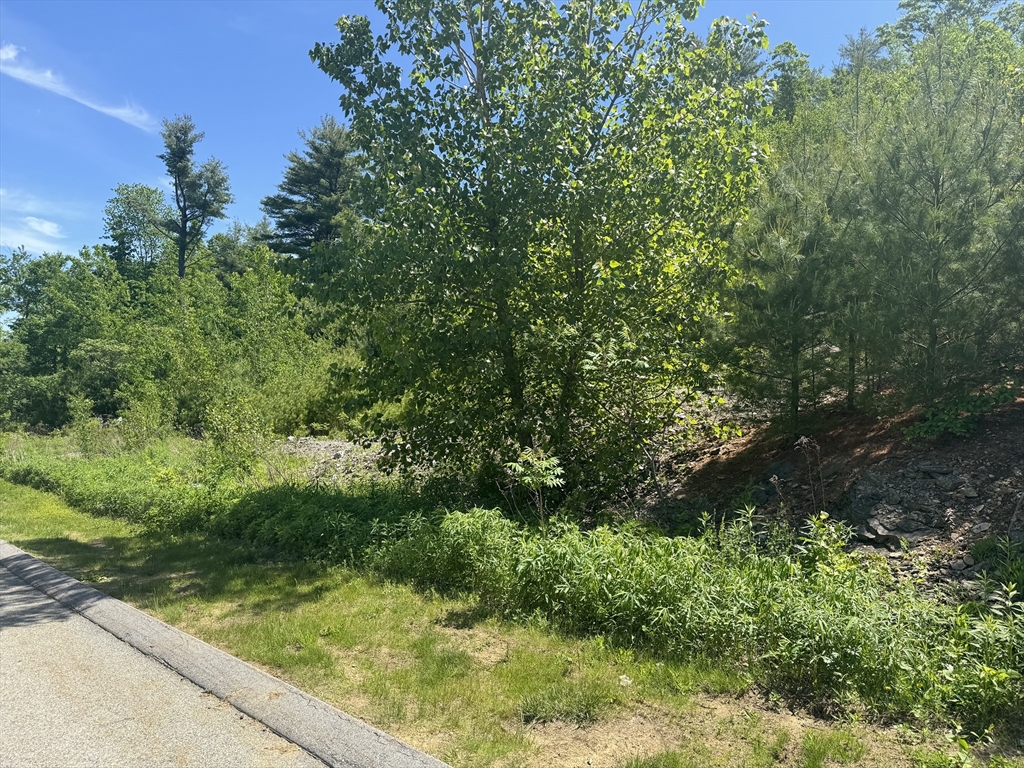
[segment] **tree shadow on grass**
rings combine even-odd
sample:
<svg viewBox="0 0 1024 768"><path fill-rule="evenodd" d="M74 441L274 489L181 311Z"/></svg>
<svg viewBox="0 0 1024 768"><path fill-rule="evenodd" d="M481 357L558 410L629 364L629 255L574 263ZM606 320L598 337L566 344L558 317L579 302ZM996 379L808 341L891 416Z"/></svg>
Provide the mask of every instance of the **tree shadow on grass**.
<svg viewBox="0 0 1024 768"><path fill-rule="evenodd" d="M64 573L88 583L106 594L147 607L190 598L244 602L248 612L292 610L320 598L331 587L326 582L327 572L324 568L300 562L278 563L261 561L251 549L242 544L191 535L184 537L143 536L108 537L94 542L84 542L63 538L40 538L20 541L18 545Z"/></svg>

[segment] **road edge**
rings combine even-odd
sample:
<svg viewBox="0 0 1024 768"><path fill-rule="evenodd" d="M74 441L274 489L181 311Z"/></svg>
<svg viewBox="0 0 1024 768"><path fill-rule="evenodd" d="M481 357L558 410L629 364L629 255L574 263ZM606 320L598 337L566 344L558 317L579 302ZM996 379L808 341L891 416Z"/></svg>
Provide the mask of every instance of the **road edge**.
<svg viewBox="0 0 1024 768"><path fill-rule="evenodd" d="M256 720L333 768L449 768L446 764L241 660L61 572L6 541L0 540L0 565L33 587L150 657Z"/></svg>

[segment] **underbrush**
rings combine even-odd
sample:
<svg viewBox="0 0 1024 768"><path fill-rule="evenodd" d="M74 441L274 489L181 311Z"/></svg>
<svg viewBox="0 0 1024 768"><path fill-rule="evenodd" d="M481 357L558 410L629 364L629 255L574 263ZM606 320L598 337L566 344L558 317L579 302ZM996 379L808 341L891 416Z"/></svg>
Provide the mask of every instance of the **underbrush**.
<svg viewBox="0 0 1024 768"><path fill-rule="evenodd" d="M403 534L385 537L371 555L370 564L385 574L444 592L474 592L489 609L507 616L541 615L563 630L580 634L602 633L622 645L645 648L668 657L714 659L744 670L766 694L799 703L825 714L864 709L895 720L950 718L979 733L992 723L1014 724L1024 718L1024 690L1020 678L1024 653L1024 610L1011 587L997 587L983 603L950 608L922 595L912 584L895 582L886 563L846 551L848 531L823 516L812 521L802 536L761 525L751 510L694 538L669 538L637 528L584 530L564 522L543 533L521 529L493 510L475 510L407 521Z"/></svg>
<svg viewBox="0 0 1024 768"><path fill-rule="evenodd" d="M263 555L349 564L447 595L473 595L484 614L544 621L566 634L606 637L611 644L730 670L767 695L827 715L862 712L906 722L955 721L968 731L1010 729L1024 720L1024 609L1011 586L992 585L985 600L952 608L927 597L908 582L895 581L886 562L846 550L849 531L821 515L799 533L762 523L751 510L691 537L668 537L634 525L586 530L567 522L550 522L543 531L517 525L495 510L427 511L413 488L388 479L358 481L341 488L309 486L297 473L269 472L248 481L203 473L205 447L191 443L163 443L140 454L75 457L59 441L13 438L0 461L0 477L54 492L81 510L129 519L163 532L198 531L241 540ZM523 719L565 718L568 711L582 723L596 716L608 692L581 688L570 696L564 691L540 692L524 708Z"/></svg>

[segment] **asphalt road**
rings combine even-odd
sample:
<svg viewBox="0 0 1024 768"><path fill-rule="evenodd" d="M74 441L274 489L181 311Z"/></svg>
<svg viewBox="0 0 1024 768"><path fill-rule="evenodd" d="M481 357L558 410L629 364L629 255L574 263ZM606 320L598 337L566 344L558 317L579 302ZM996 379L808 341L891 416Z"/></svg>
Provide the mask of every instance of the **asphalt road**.
<svg viewBox="0 0 1024 768"><path fill-rule="evenodd" d="M0 541L0 768L148 768L152 766L347 768L448 768L446 764L251 665L60 572L5 541Z"/></svg>
<svg viewBox="0 0 1024 768"><path fill-rule="evenodd" d="M0 765L4 768L133 768L147 766L250 768L322 768L325 764L246 715L42 593L0 565Z"/></svg>

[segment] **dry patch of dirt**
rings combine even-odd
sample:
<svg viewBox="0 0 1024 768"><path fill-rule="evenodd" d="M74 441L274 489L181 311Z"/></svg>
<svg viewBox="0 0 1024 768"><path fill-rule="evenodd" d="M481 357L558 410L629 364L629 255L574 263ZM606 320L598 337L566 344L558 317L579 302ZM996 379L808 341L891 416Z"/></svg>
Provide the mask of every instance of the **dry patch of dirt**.
<svg viewBox="0 0 1024 768"><path fill-rule="evenodd" d="M527 734L536 749L524 762L530 768L572 767L587 768L617 768L630 759L647 758L668 751L677 751L697 764L724 768L749 764L759 750L763 753L782 740L785 745L773 766L798 766L803 739L809 731L834 730L838 727L804 715L770 711L750 697L737 699L696 696L682 712L674 712L649 704L639 704L630 711L582 728L560 723L547 723L528 727ZM865 744L865 755L854 764L866 768L895 768L912 765L907 751L881 731L860 726L852 732Z"/></svg>

